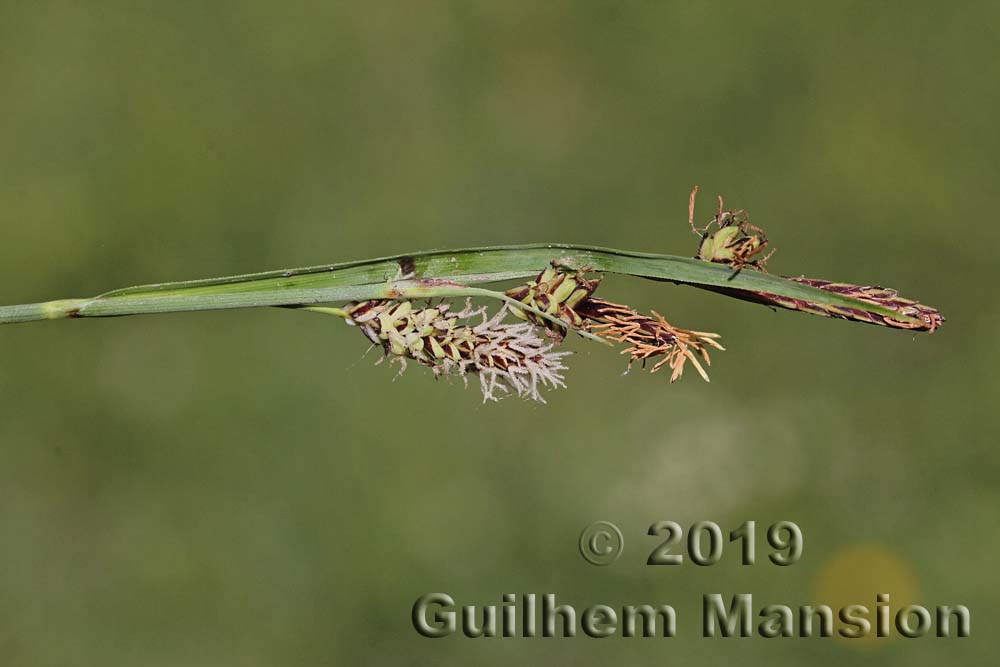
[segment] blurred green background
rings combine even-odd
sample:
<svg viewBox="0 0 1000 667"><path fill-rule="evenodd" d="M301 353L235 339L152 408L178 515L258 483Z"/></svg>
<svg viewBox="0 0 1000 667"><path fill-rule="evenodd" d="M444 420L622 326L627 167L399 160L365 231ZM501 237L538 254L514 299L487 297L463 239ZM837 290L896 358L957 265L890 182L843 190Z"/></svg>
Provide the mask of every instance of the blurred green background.
<svg viewBox="0 0 1000 667"><path fill-rule="evenodd" d="M554 241L693 255L685 205L692 185L703 187L699 219L708 219L715 191L751 213L779 249L769 266L774 272L888 285L943 310L949 323L930 337L770 310L686 288L619 278L606 280L603 295L664 313L678 325L723 333L728 352L716 355L711 384L624 371L624 358L575 339L568 389L549 394L546 407L516 400L482 406L478 390L431 380L423 368L373 367L360 334L331 319L272 309L20 325L0 329L0 654L4 665L602 664L986 664L997 660L1000 512L994 285L999 236L992 209L1000 168L996 114L1000 76L997 3L332 2L39 2L0 3L0 303L90 295L128 284L221 275L446 247ZM462 604L498 604L503 593L553 592L576 606L670 602L679 610L679 637L669 640L430 640L417 637L409 618L416 597L446 591ZM873 603L876 592L891 592L894 603L967 604L973 612L971 639L701 639L701 594L754 592L756 603ZM733 548L716 567L652 568L643 563L656 542L644 529L659 519L716 521L728 532L744 521L795 520L805 532L806 554L794 567L740 567ZM610 568L593 568L576 553L580 529L596 519L614 520L625 531L626 553Z"/></svg>

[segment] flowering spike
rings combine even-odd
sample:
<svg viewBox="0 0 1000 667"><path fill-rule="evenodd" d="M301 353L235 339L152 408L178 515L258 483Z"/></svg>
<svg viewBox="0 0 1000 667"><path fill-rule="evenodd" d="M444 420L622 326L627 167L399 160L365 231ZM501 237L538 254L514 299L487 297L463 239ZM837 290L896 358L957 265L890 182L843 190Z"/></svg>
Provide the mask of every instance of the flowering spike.
<svg viewBox="0 0 1000 667"><path fill-rule="evenodd" d="M650 370L655 373L666 365L672 370L670 381L674 382L682 376L685 365L689 360L706 383L710 379L695 354L701 355L707 366L711 364L707 347L724 350L723 346L717 342L719 335L714 333L691 331L674 327L659 313L653 311L652 317L638 313L629 307L600 299L592 298L580 305L579 313L590 322L590 330L600 336L631 345L621 353L630 355L630 364L638 361L643 363L652 358L663 357Z"/></svg>
<svg viewBox="0 0 1000 667"><path fill-rule="evenodd" d="M590 297L598 287L602 278L590 279L586 278L587 268L576 270L568 268L558 261L554 261L532 281L507 291L507 296L528 306L535 308L566 322L567 327L545 320L532 312L511 306L511 313L546 329L550 336L560 342L564 336L567 328L579 329L584 326L584 320L576 311L576 307Z"/></svg>
<svg viewBox="0 0 1000 667"><path fill-rule="evenodd" d="M553 344L539 336L535 325L528 322L513 324L503 322L509 309L505 306L494 316L488 318L485 308L473 309L470 302L458 313L451 312L450 304L443 302L435 306L416 308L408 301L365 301L350 304L345 310L348 323L359 326L368 339L382 347L386 357L399 362L404 371L408 358L432 369L435 376L458 375L467 381L469 373L478 375L485 401L498 400L505 394L513 394L545 403L540 389L565 387L562 372L567 368L561 361L569 352L552 352ZM482 322L477 325L463 323L475 316L482 316Z"/></svg>
<svg viewBox="0 0 1000 667"><path fill-rule="evenodd" d="M781 296L760 291L717 288L712 290L745 300L832 318L837 318L895 328L933 333L945 320L944 316L935 308L899 296L896 290L875 286L863 286L802 277L787 279L794 282L856 299L860 301L888 309L898 314L899 318L848 307L825 304L804 299Z"/></svg>

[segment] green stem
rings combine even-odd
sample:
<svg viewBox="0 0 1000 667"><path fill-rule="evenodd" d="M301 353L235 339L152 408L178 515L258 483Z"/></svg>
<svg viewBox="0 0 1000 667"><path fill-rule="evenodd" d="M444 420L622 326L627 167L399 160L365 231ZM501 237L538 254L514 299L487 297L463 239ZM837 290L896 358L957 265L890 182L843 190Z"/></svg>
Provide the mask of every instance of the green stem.
<svg viewBox="0 0 1000 667"><path fill-rule="evenodd" d="M469 285L504 281L534 276L554 260L570 266L707 288L724 288L733 292L759 292L901 318L887 308L757 271L746 270L735 273L726 266L684 257L575 245L543 244L535 245L444 250L320 266L182 282L145 285L118 290L88 299L73 299L34 304L0 307L0 324L78 317L98 317L251 307L309 305L367 299L397 298L404 292L417 296L473 295Z"/></svg>
<svg viewBox="0 0 1000 667"><path fill-rule="evenodd" d="M0 324L18 323L52 319L62 319L76 317L83 306L88 303L88 299L66 299L41 303L16 305L0 307Z"/></svg>

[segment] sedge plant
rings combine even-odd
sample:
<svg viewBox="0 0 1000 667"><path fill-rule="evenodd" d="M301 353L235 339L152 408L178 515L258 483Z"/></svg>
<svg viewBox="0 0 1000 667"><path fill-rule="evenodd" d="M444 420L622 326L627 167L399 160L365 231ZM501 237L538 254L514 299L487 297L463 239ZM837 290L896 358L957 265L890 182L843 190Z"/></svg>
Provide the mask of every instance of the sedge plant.
<svg viewBox="0 0 1000 667"><path fill-rule="evenodd" d="M747 211L724 210L721 196L715 216L702 229L694 226L695 187L689 202L689 224L699 240L695 257L636 252L571 244L544 244L438 250L334 264L199 280L144 285L116 290L96 296L0 307L0 324L251 307L280 307L335 316L355 327L403 371L410 361L429 368L435 377L477 378L485 402L511 394L543 402L542 390L563 387L566 353L559 348L569 331L605 345L624 344L623 355L655 372L667 368L671 382L680 378L689 363L706 382L711 350L724 350L718 334L678 328L657 312L646 314L595 295L605 275L614 274L685 285L768 306L909 331L933 332L945 320L936 309L899 296L894 290L804 277L783 277L768 273L765 266L773 251L762 229L749 223ZM487 298L499 304L495 311L472 307L471 298ZM516 280L525 282L505 290L497 285Z"/></svg>

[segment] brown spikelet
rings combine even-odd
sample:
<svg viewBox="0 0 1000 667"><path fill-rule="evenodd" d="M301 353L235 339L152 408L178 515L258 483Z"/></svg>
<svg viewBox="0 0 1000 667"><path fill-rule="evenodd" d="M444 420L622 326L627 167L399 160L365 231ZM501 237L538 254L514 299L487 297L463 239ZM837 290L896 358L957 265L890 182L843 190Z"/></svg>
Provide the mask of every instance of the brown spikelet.
<svg viewBox="0 0 1000 667"><path fill-rule="evenodd" d="M786 297L768 293L749 290L737 290L726 288L708 288L744 300L828 317L837 318L900 329L933 332L946 320L938 310L913 300L900 297L896 290L875 286L862 286L803 277L787 278L794 282L849 297L890 310L898 314L900 318L868 312L854 308L818 303L804 299ZM912 321L901 318L913 318L918 321Z"/></svg>
<svg viewBox="0 0 1000 667"><path fill-rule="evenodd" d="M711 365L708 347L725 350L717 341L718 334L686 330L675 327L654 310L651 316L639 313L627 306L595 298L591 298L581 303L576 310L588 321L590 331L600 336L630 345L621 353L630 355L630 364L638 361L644 364L648 360L662 357L650 370L656 372L666 365L672 371L670 381L674 382L681 377L686 363L690 361L704 380L710 380L698 357L707 365Z"/></svg>

